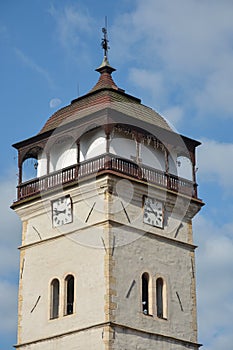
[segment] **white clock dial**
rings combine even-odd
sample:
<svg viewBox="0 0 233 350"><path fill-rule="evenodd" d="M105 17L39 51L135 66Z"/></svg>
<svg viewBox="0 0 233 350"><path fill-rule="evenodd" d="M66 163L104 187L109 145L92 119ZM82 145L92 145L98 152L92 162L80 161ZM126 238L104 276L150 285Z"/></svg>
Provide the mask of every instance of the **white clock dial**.
<svg viewBox="0 0 233 350"><path fill-rule="evenodd" d="M143 219L144 223L151 225L156 227L163 228L164 222L164 218L163 211L164 213L163 207L163 203L153 198L147 197L146 196L144 203L144 214Z"/></svg>
<svg viewBox="0 0 233 350"><path fill-rule="evenodd" d="M72 214L72 204L70 196L64 196L52 202L52 218L53 226L56 227L66 224L71 223L73 219Z"/></svg>

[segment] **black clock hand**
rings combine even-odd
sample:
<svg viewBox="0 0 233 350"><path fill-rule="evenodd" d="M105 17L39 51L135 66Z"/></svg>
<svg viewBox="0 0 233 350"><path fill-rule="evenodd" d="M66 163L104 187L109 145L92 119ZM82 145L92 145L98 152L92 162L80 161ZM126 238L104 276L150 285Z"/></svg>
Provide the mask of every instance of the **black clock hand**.
<svg viewBox="0 0 233 350"><path fill-rule="evenodd" d="M148 205L156 217L157 217L157 213L154 211L149 202L148 201Z"/></svg>
<svg viewBox="0 0 233 350"><path fill-rule="evenodd" d="M66 209L62 210L54 209L54 212L57 216L57 214L64 213L65 215Z"/></svg>
<svg viewBox="0 0 233 350"><path fill-rule="evenodd" d="M155 213L153 211L148 209L147 207L145 210L145 212L150 213Z"/></svg>

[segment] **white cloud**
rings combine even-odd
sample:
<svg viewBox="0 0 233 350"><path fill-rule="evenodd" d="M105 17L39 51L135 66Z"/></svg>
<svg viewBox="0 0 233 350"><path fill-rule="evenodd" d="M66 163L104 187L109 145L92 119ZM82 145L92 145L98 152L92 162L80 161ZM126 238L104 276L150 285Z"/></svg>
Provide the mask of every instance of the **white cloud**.
<svg viewBox="0 0 233 350"><path fill-rule="evenodd" d="M118 40L119 45L124 45L121 51L123 56L128 51L132 51L136 42L140 42L141 50L137 51L139 55L145 59L147 64L152 65L155 58L160 57L169 69L176 70L189 75L205 70L218 65L218 59L229 50L231 49L231 41L233 33L232 23L233 13L233 3L228 1L220 1L207 0L200 2L193 0L178 0L174 3L169 0L148 0L144 1L137 1L137 6L134 11L117 19L114 28L114 37L116 38L118 29L120 37L124 36L123 42ZM147 49L150 53L149 57Z"/></svg>
<svg viewBox="0 0 233 350"><path fill-rule="evenodd" d="M50 108L54 108L58 107L61 103L61 100L58 98L54 98L50 100L49 104Z"/></svg>
<svg viewBox="0 0 233 350"><path fill-rule="evenodd" d="M150 93L154 100L161 104L164 99L164 95L166 94L166 90L164 84L163 75L159 72L155 72L144 69L140 69L132 68L129 73L129 79L135 84L139 86L143 89L149 89Z"/></svg>
<svg viewBox="0 0 233 350"><path fill-rule="evenodd" d="M8 333L12 334L15 333L17 324L17 294L18 288L16 284L13 284L8 281L0 280L0 307L2 318L0 334L5 335Z"/></svg>
<svg viewBox="0 0 233 350"><path fill-rule="evenodd" d="M16 214L9 208L15 198L16 188L16 183L11 174L8 174L8 179L0 180L1 206L1 222L0 239L1 243L0 248L0 306L1 314L4 315L4 322L1 323L1 335L12 334L16 333L17 315L17 290L18 288L16 276L18 276L19 257L18 246L20 245L21 235L21 226L20 221Z"/></svg>
<svg viewBox="0 0 233 350"><path fill-rule="evenodd" d="M0 189L2 205L1 225L0 236L1 245L0 246L0 277L4 276L4 278L11 275L12 273L17 271L18 267L19 252L17 248L20 244L21 236L21 224L20 220L10 207L15 199L15 189L16 185L15 181L10 179L9 176L9 180L5 180L0 182Z"/></svg>
<svg viewBox="0 0 233 350"><path fill-rule="evenodd" d="M218 58L223 61L221 61L216 69L211 72L206 78L201 91L196 93L195 102L197 107L203 113L208 112L206 113L218 114L220 118L232 118L233 112L233 106L232 102L233 92L233 51L232 54L227 57Z"/></svg>
<svg viewBox="0 0 233 350"><path fill-rule="evenodd" d="M46 80L50 87L54 87L54 83L48 71L33 61L33 59L24 54L21 49L15 48L15 52L16 54L24 64L37 73L41 76Z"/></svg>
<svg viewBox="0 0 233 350"><path fill-rule="evenodd" d="M215 181L223 189L230 194L232 194L233 188L233 180L232 182L233 174L233 168L231 164L231 160L233 159L233 144L227 143L221 143L214 140L210 140L204 139L202 142L202 146L198 148L198 157L197 155L198 162L198 166L200 174L200 178L204 181Z"/></svg>
<svg viewBox="0 0 233 350"><path fill-rule="evenodd" d="M197 253L197 285L198 303L199 333L200 341L204 343L204 350L216 350L223 348L228 350L232 350L232 326L231 326L233 315L233 282L232 278L233 272L233 223L221 227L214 224L212 220L199 215L194 222L194 230L196 239L199 246ZM224 347L219 345L224 338Z"/></svg>
<svg viewBox="0 0 233 350"><path fill-rule="evenodd" d="M49 10L50 14L55 21L57 28L57 38L60 43L65 49L68 54L75 57L77 59L76 54L73 50L79 48L79 52L78 56L79 60L81 55L85 55L85 52L88 51L87 42L85 39L85 35L91 35L93 32L94 19L90 16L87 10L82 5L76 6L71 6L67 5L61 9L52 5Z"/></svg>
<svg viewBox="0 0 233 350"><path fill-rule="evenodd" d="M228 118L232 118L233 114L232 100L233 90L232 86L233 74L233 49L232 45L233 37L233 2L226 0L221 1L213 0L198 1L194 0L179 0L175 1L165 0L137 1L134 10L117 18L112 28L113 50L113 56L117 57L119 64L125 63L131 59L131 64L141 65L142 69L146 68L144 81L149 76L151 72L155 72L163 82L161 96L168 99L164 101L169 109L182 103L186 111L195 110L195 114L204 118L208 117L208 113L212 113L212 118L222 118L225 112ZM151 93L150 79L148 85L143 87L147 94ZM142 87L139 79L134 79L135 83ZM167 89L164 95L164 85Z"/></svg>
<svg viewBox="0 0 233 350"><path fill-rule="evenodd" d="M10 207L14 200L16 200L16 180L10 174L7 180L0 179L0 186L1 200L3 204L2 208L1 223L0 238L1 236L1 243L8 244L14 244L19 241L18 232L20 229L20 220Z"/></svg>
<svg viewBox="0 0 233 350"><path fill-rule="evenodd" d="M163 118L167 118L173 130L176 128L177 128L183 117L184 112L182 108L179 106L175 106L168 108L162 111L162 115L166 116Z"/></svg>

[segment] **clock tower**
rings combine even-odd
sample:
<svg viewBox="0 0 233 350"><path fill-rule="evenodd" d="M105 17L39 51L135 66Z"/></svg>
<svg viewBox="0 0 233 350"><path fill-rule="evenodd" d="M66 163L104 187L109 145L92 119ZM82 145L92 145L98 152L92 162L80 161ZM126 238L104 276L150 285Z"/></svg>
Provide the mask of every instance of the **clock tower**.
<svg viewBox="0 0 233 350"><path fill-rule="evenodd" d="M88 93L74 100L67 106L59 110L51 116L38 134L14 145L18 152L19 179L17 199L12 206L22 221L22 243L20 249L20 261L18 311L18 336L16 348L21 350L49 350L53 349L80 350L88 349L99 350L147 349L172 350L199 349L197 335L194 244L192 230L192 220L203 204L198 195L195 174L195 150L199 142L174 132L162 116L117 86L112 77L114 69L108 62L106 31L102 45L106 52L102 64L96 69L100 74L98 82Z"/></svg>

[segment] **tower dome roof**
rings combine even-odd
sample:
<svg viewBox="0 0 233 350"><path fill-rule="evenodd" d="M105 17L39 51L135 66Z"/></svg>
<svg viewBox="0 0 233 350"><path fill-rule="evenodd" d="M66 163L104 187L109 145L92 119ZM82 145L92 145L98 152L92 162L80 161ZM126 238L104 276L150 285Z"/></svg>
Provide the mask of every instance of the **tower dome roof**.
<svg viewBox="0 0 233 350"><path fill-rule="evenodd" d="M172 130L164 118L151 108L142 104L140 99L126 93L123 89L119 88L112 78L112 74L115 70L109 63L106 56L105 56L101 65L96 69L100 74L99 79L92 89L86 94L75 99L68 105L55 112L47 121L39 133L40 134L48 131L52 131L60 125L64 125L69 122L81 119L90 114L106 108L110 108L142 122L148 123L170 131Z"/></svg>

